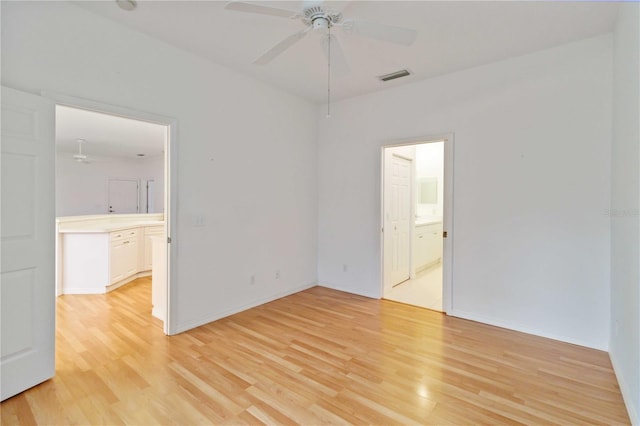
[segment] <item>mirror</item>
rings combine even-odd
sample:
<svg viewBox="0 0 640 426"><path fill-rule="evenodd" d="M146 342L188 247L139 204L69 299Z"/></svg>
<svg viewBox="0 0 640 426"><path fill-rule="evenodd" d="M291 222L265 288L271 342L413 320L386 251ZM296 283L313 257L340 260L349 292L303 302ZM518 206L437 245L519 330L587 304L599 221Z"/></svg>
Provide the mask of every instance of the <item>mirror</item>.
<svg viewBox="0 0 640 426"><path fill-rule="evenodd" d="M418 196L418 204L437 204L437 183L438 179L435 177L428 177L419 179Z"/></svg>

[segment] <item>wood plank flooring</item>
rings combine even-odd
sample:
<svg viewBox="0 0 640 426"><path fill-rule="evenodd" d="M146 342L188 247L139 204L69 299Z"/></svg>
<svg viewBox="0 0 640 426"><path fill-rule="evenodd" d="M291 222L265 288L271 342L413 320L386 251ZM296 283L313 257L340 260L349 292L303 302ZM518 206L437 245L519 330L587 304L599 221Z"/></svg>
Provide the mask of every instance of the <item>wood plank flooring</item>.
<svg viewBox="0 0 640 426"><path fill-rule="evenodd" d="M150 316L150 279L144 277L107 295L59 296L57 304L57 363L55 378L1 403L2 425L123 424L372 424L376 425L407 424L468 425L493 424L630 424L607 353L454 318L395 302L375 300L318 287L267 304L175 336L164 337L159 321Z"/></svg>

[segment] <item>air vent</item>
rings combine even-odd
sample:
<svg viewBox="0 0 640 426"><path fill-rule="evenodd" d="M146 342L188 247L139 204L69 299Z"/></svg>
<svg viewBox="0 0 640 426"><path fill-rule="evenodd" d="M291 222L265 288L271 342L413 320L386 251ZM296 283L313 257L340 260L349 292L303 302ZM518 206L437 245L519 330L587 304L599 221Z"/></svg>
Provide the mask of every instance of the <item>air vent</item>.
<svg viewBox="0 0 640 426"><path fill-rule="evenodd" d="M382 81L385 82L396 79L408 76L411 74L408 70L404 69L402 70L398 71L388 74L377 77Z"/></svg>

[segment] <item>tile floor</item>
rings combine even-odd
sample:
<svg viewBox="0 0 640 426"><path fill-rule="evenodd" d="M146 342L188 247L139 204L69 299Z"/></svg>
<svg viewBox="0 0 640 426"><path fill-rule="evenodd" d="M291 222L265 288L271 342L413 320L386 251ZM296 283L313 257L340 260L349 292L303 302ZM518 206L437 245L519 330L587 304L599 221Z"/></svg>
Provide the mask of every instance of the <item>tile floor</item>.
<svg viewBox="0 0 640 426"><path fill-rule="evenodd" d="M431 267L418 273L415 279L411 279L397 285L384 295L385 299L391 300L442 312L442 262Z"/></svg>

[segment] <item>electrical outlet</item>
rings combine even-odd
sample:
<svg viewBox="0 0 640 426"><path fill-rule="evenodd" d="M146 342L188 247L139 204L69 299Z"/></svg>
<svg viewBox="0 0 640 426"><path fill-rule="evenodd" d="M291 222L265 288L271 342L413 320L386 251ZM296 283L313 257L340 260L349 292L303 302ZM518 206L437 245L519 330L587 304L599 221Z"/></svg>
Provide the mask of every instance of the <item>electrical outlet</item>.
<svg viewBox="0 0 640 426"><path fill-rule="evenodd" d="M279 279L280 277L280 272L278 269L275 273L275 279Z"/></svg>

